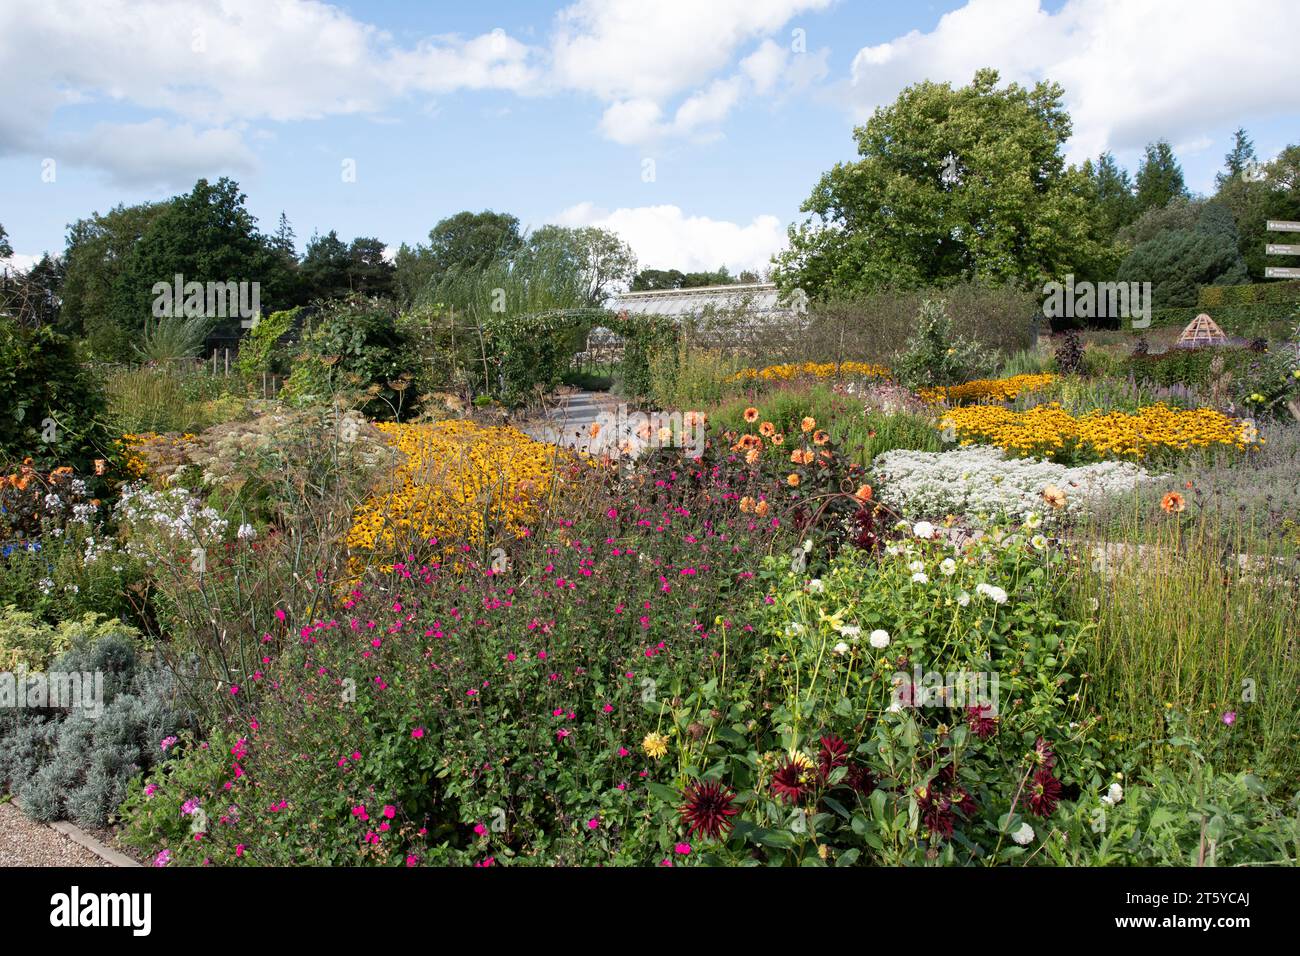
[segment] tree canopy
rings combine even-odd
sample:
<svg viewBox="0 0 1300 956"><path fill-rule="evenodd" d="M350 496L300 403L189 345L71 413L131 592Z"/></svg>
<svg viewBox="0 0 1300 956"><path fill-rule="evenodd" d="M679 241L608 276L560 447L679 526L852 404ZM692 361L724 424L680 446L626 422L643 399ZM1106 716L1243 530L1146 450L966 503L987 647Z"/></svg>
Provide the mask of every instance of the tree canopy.
<svg viewBox="0 0 1300 956"><path fill-rule="evenodd" d="M776 257L775 279L786 292L800 287L807 295L858 294L885 286L912 288L966 279L1031 286L1104 257L1105 251L1097 236L1093 189L1084 171L1065 165L1062 148L1072 129L1059 84L1042 82L1027 90L1015 83L1000 87L997 71L983 68L965 88L926 81L905 89L893 104L877 109L867 123L853 131L860 159L838 164L824 176L801 208L811 216L789 230L790 249Z"/></svg>

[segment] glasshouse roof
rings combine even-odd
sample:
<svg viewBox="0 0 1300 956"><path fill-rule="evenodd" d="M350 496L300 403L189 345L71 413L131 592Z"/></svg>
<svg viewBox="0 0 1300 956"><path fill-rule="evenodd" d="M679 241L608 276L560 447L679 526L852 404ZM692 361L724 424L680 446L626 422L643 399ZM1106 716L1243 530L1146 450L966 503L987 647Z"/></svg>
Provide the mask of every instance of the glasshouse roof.
<svg viewBox="0 0 1300 956"><path fill-rule="evenodd" d="M753 283L624 293L618 296L608 307L615 313L648 314L672 317L696 315L709 308L716 310L743 309L747 311L763 313L784 313L789 311L785 304L778 302L777 287L771 283Z"/></svg>

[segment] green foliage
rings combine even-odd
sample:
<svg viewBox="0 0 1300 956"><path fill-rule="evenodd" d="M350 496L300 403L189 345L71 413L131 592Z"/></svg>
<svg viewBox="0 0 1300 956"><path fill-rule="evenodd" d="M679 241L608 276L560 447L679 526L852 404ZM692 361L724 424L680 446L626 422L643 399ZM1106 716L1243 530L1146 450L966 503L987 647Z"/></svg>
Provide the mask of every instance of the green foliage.
<svg viewBox="0 0 1300 956"><path fill-rule="evenodd" d="M676 356L678 329L671 320L651 315L625 315L604 318L601 323L623 339L623 352L621 370L621 390L624 395L637 399L650 399L655 390L655 374L653 370L658 365L661 382L669 373L669 367L660 364Z"/></svg>
<svg viewBox="0 0 1300 956"><path fill-rule="evenodd" d="M126 360L132 356L132 343L149 311L120 315L113 304L120 283L125 281L125 271L135 245L167 207L168 203L145 203L133 206L118 205L105 214L96 213L70 224L65 252L66 274L60 290L62 303L58 328L74 336L84 336L88 352L103 360Z"/></svg>
<svg viewBox="0 0 1300 956"><path fill-rule="evenodd" d="M1147 146L1144 158L1136 175L1136 200L1139 210L1162 209L1172 201L1187 195L1183 174L1169 143L1163 139Z"/></svg>
<svg viewBox="0 0 1300 956"><path fill-rule="evenodd" d="M996 355L973 340L954 335L945 300L927 300L921 303L915 329L904 350L896 356L891 366L899 382L910 388L956 385L991 373L996 364Z"/></svg>
<svg viewBox="0 0 1300 956"><path fill-rule="evenodd" d="M134 346L138 357L145 362L172 362L196 357L202 349L212 321L202 315L193 317L179 316L169 316L146 321L141 344Z"/></svg>
<svg viewBox="0 0 1300 956"><path fill-rule="evenodd" d="M389 420L409 417L418 407L418 398L410 388L418 369L418 359L399 331L391 304L357 295L321 304L301 342L301 353L282 393L285 400L300 404L325 404L336 391L359 392L363 410L372 418Z"/></svg>
<svg viewBox="0 0 1300 956"><path fill-rule="evenodd" d="M263 373L286 374L289 358L288 349L281 345L281 339L292 330L299 317L301 309L296 307L289 310L273 312L268 316L258 318L241 340L236 366L241 373L247 376L254 376Z"/></svg>
<svg viewBox="0 0 1300 956"><path fill-rule="evenodd" d="M0 317L0 394L5 395L5 411L0 416L0 464L15 465L30 456L39 471L67 464L81 472L89 472L93 458L105 457L106 438L103 427L104 391L92 372L82 365L82 359L71 340L48 327L32 330Z"/></svg>
<svg viewBox="0 0 1300 956"><path fill-rule="evenodd" d="M261 304L266 307L291 297L293 279L284 259L257 229L256 220L247 210L244 196L235 182L224 177L213 184L201 178L190 193L174 198L160 209L127 252L125 264L114 278L108 305L114 325L120 330L140 330L152 312L155 283L172 283L178 273L187 282L259 282ZM239 332L239 316L211 317L216 328L230 334Z"/></svg>
<svg viewBox="0 0 1300 956"><path fill-rule="evenodd" d="M1246 280L1246 268L1238 250L1238 238L1229 213L1220 205L1210 203L1198 208L1195 227L1168 229L1135 246L1120 265L1117 274L1120 281L1153 283L1153 307L1168 308L1196 304L1199 286L1214 284L1230 285Z"/></svg>
<svg viewBox="0 0 1300 956"><path fill-rule="evenodd" d="M839 164L825 174L801 208L812 216L789 230L790 249L776 257L775 279L785 293L800 288L813 298L834 294L856 295L882 287L919 288L965 279L996 284L1040 285L1050 277L1076 271L1110 253L1097 236L1094 191L1083 171L1065 165L1062 149L1072 129L1059 86L1043 82L1028 90L1014 83L1000 87L997 71L984 69L965 87L925 82L910 87L855 132L860 160Z"/></svg>
<svg viewBox="0 0 1300 956"><path fill-rule="evenodd" d="M126 795L129 781L161 756L159 742L183 720L172 705L172 681L170 673L142 659L136 632L120 624L98 624L92 618L68 628L72 643L50 664L49 674L80 675L80 692L70 709L48 706L55 701L38 701L39 706L31 706L30 678L23 680L26 706L0 708L0 786L18 795L28 816L41 821L68 819L91 826L104 826Z"/></svg>

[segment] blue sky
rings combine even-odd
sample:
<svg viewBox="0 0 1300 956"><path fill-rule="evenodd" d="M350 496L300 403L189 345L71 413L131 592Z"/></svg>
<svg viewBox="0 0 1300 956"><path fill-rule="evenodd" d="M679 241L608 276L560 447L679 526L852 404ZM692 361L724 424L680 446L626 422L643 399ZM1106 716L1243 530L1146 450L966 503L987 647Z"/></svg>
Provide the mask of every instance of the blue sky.
<svg viewBox="0 0 1300 956"><path fill-rule="evenodd" d="M303 246L313 231L377 236L391 245L420 241L440 218L465 208L508 210L531 228L550 222L608 225L632 244L643 266L693 268L763 266L823 170L853 156L852 127L921 78L967 83L976 68L987 65L1022 83L1048 77L1063 83L1075 123L1072 160L1110 149L1134 170L1143 144L1160 136L1172 140L1193 189L1210 190L1235 126L1246 125L1265 160L1300 135L1300 60L1287 42L1296 17L1290 0L969 0L935 3L834 0L575 0L569 3L262 0L45 0L0 6L0 71L21 79L0 102L0 218L22 263L45 250L62 250L66 224L93 211L184 192L200 176L234 175L266 230L286 211ZM342 175L347 161L355 162L354 182Z"/></svg>

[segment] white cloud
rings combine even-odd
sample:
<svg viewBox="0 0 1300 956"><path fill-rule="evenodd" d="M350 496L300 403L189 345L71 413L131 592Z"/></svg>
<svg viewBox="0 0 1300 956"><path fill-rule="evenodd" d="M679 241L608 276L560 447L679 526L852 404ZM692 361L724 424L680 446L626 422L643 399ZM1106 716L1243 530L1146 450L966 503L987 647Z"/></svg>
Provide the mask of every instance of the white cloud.
<svg viewBox="0 0 1300 956"><path fill-rule="evenodd" d="M252 156L237 143L239 125L261 120L292 121L335 115L378 112L400 97L468 89L504 89L523 94L536 90L540 74L531 61L537 52L498 30L477 37L437 36L404 48L385 32L353 18L337 7L314 0L44 0L40 3L10 3L0 6L0 65L8 75L22 78L22 94L0 97L0 152L49 152L49 125L56 111L71 104L122 105L171 115L182 121L180 142L156 144L183 153L199 146L216 148L223 161L247 162ZM131 147L107 127L95 133L109 150L109 169L114 155L126 159ZM154 165L168 167L165 157Z"/></svg>
<svg viewBox="0 0 1300 956"><path fill-rule="evenodd" d="M965 85L983 65L998 68L1004 80L1030 83L1045 78L1060 82L1075 126L1068 153L1075 160L1108 150L1133 150L1156 138L1195 142L1208 128L1248 121L1253 116L1295 113L1300 75L1300 57L1275 35L1296 17L1293 0L1181 0L1176 5L1128 0L1067 0L1055 14L1043 9L1038 0L971 0L963 7L945 15L930 33L913 31L890 42L860 49L851 66L851 99L861 120L875 107L892 101L904 86L926 79Z"/></svg>
<svg viewBox="0 0 1300 956"><path fill-rule="evenodd" d="M599 127L608 138L624 144L638 144L668 137L710 135L750 91L767 96L787 72L801 85L824 74L826 53L793 55L770 37L797 15L826 8L833 0L611 0L581 0L558 13L550 47L552 85L595 95L608 104ZM740 62L739 72L720 77L744 45L761 37L763 42ZM685 94L686 98L676 107L671 120L665 119L670 101Z"/></svg>
<svg viewBox="0 0 1300 956"><path fill-rule="evenodd" d="M736 52L747 42L772 34L797 15L826 8L833 0L584 0L580 0L558 13L551 46L556 82L565 87L590 92L608 101L643 98L659 101L700 86L729 65Z"/></svg>
<svg viewBox="0 0 1300 956"><path fill-rule="evenodd" d="M15 253L10 258L0 258L0 274L7 273L11 274L26 273L42 258L42 255Z"/></svg>
<svg viewBox="0 0 1300 956"><path fill-rule="evenodd" d="M187 124L171 126L159 118L135 124L98 124L88 134L69 137L62 141L55 154L73 165L94 166L107 171L112 182L119 185L187 189L199 177L213 177L228 173L239 175L255 168L255 158L237 131L229 129L210 129L199 131Z"/></svg>
<svg viewBox="0 0 1300 956"><path fill-rule="evenodd" d="M678 269L684 271L713 270L724 264L733 272L768 269L772 254L785 246L786 234L783 222L773 215L757 215L746 225L700 216L688 216L675 204L605 210L590 203L582 203L565 210L555 218L557 224L569 226L598 226L615 232L634 250L641 268Z"/></svg>

